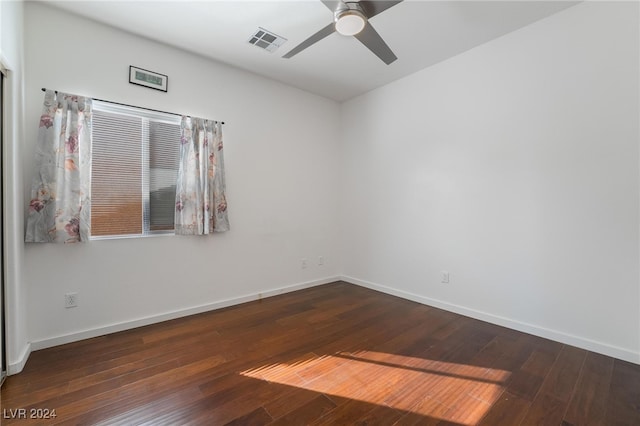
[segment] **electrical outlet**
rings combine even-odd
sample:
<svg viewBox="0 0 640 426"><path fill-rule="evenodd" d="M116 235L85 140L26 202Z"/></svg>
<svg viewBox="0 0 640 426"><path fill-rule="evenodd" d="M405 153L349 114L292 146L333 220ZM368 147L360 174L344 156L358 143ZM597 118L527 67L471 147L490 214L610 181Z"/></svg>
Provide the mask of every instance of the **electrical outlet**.
<svg viewBox="0 0 640 426"><path fill-rule="evenodd" d="M306 269L308 266L308 262L307 258L302 258L301 261L301 267L302 269Z"/></svg>
<svg viewBox="0 0 640 426"><path fill-rule="evenodd" d="M324 264L324 258L323 256L319 256L318 259L318 266L323 266Z"/></svg>
<svg viewBox="0 0 640 426"><path fill-rule="evenodd" d="M78 294L74 292L72 293L66 293L65 296L65 308L68 308L77 307L78 299Z"/></svg>
<svg viewBox="0 0 640 426"><path fill-rule="evenodd" d="M448 271L443 271L445 270L441 271L441 283L449 283L450 281L450 275Z"/></svg>

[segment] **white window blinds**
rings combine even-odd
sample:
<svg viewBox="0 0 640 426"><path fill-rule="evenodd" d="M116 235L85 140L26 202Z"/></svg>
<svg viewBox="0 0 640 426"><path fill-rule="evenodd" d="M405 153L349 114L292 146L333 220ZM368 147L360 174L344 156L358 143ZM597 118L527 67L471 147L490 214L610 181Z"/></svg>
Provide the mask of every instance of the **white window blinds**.
<svg viewBox="0 0 640 426"><path fill-rule="evenodd" d="M179 118L177 122L171 123L156 121L149 121L149 223L149 231L165 231L174 229L176 183L179 164L180 130Z"/></svg>
<svg viewBox="0 0 640 426"><path fill-rule="evenodd" d="M174 226L175 188L179 160L180 138L180 117L127 106L122 106L104 102L94 101L93 120L93 138L91 190L92 198L91 223L92 237L141 236L157 233L173 232Z"/></svg>

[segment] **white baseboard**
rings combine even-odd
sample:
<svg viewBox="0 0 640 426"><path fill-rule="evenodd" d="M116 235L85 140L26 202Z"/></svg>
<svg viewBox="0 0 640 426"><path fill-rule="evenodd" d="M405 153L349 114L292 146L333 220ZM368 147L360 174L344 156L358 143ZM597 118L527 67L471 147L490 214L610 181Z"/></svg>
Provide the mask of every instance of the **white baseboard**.
<svg viewBox="0 0 640 426"><path fill-rule="evenodd" d="M32 351L32 347L31 343L27 343L20 356L17 362L7 364L7 374L12 375L20 373L23 369Z"/></svg>
<svg viewBox="0 0 640 426"><path fill-rule="evenodd" d="M427 305L432 306L480 320L599 353L640 365L640 353L626 349L534 325L426 297L348 276L335 276L301 283L219 301L194 307L90 329L31 342L25 347L19 361L8 365L8 375L16 374L23 370L31 351L38 350L113 333L147 325L214 310L273 296L329 283L340 280L357 285Z"/></svg>
<svg viewBox="0 0 640 426"><path fill-rule="evenodd" d="M341 276L343 281L430 306L439 308L473 318L537 336L602 354L640 365L640 353L634 351L581 337L503 317L415 294L359 279L347 276Z"/></svg>
<svg viewBox="0 0 640 426"><path fill-rule="evenodd" d="M60 345L113 333L187 316L193 315L261 299L274 296L281 294L338 281L340 277L330 277L322 279L305 282L251 294L223 300L194 307L146 317L67 334L31 342L31 347L33 351ZM25 359L20 370L24 367Z"/></svg>

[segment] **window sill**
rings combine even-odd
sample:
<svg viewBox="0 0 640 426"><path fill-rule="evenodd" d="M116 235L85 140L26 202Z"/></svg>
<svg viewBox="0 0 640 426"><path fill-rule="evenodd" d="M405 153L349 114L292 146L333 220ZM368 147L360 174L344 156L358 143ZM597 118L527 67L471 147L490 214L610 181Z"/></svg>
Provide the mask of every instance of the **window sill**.
<svg viewBox="0 0 640 426"><path fill-rule="evenodd" d="M132 239L147 238L166 237L175 235L175 231L155 231L157 232L152 232L144 234L126 235L120 235L98 236L91 236L90 241L112 240L117 239Z"/></svg>

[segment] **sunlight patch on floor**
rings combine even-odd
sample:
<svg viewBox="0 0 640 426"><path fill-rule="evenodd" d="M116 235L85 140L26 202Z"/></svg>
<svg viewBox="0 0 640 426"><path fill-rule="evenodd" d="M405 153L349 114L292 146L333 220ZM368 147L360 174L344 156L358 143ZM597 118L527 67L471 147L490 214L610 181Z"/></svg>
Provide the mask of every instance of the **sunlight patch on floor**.
<svg viewBox="0 0 640 426"><path fill-rule="evenodd" d="M503 385L509 377L510 372L469 365L443 362L426 359L372 351L338 352L332 355L309 354L291 362L271 364L240 372L244 376L380 405L463 424L472 425L479 421L503 392Z"/></svg>

